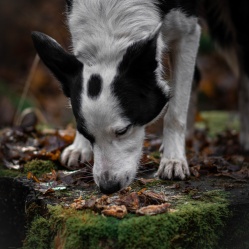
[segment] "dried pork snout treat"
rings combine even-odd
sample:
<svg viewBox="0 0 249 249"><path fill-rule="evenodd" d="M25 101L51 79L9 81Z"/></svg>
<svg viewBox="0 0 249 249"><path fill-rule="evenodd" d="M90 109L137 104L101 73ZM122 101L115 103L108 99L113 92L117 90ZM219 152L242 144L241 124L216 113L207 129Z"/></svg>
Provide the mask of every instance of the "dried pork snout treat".
<svg viewBox="0 0 249 249"><path fill-rule="evenodd" d="M119 206L115 205L111 206L108 206L103 209L101 213L104 215L109 216L115 217L120 219L125 218L123 217L127 214L127 210L125 206L123 205Z"/></svg>
<svg viewBox="0 0 249 249"><path fill-rule="evenodd" d="M142 215L152 215L161 214L167 212L170 206L170 204L168 203L163 203L165 204L157 205L148 205L150 206L143 207L136 211L137 214Z"/></svg>

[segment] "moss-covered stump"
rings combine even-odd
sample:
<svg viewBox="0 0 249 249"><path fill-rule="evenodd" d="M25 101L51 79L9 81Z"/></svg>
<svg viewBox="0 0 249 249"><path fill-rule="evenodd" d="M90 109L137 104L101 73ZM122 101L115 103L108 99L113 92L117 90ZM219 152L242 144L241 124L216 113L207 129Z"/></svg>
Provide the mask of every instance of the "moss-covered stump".
<svg viewBox="0 0 249 249"><path fill-rule="evenodd" d="M23 239L24 241L23 249L40 249L59 248L63 249L94 248L167 248L172 249L176 248L197 249L201 248L220 249L247 249L249 241L249 221L248 217L249 203L249 182L231 179L206 177L197 180L193 178L189 181L183 182L156 181L147 183L146 185L136 182L132 186L132 191L139 191L145 188L157 192L161 192L166 195L171 206L167 213L154 216L140 216L130 213L122 219L104 216L99 213L88 210L77 210L70 208L70 203L80 196L84 199L93 193L98 196L102 195L95 188L87 191L83 188L69 188L65 191L57 191L45 195L32 191L32 183L24 178L18 179L2 177L0 181L0 236L1 249L20 246ZM14 238L19 233L18 237L19 243L13 243ZM26 228L26 238L23 237Z"/></svg>
<svg viewBox="0 0 249 249"><path fill-rule="evenodd" d="M46 160L39 160L35 159L28 162L24 165L24 170L22 171L26 174L30 172L36 176L39 177L46 173L52 172L51 171L56 169L56 165L52 161Z"/></svg>
<svg viewBox="0 0 249 249"><path fill-rule="evenodd" d="M26 230L25 232L26 220L25 207L29 202L33 202L35 199L35 193L30 182L23 178L23 179L20 178L16 179L8 177L0 177L0 249L11 248L19 248L22 246L22 242L25 238Z"/></svg>
<svg viewBox="0 0 249 249"><path fill-rule="evenodd" d="M154 216L141 216L131 215L121 220L111 217L105 217L89 211L78 211L71 209L65 209L59 206L48 206L48 217L46 218L39 216L33 220L26 239L24 248L28 249L33 248L63 248L67 249L88 248L96 249L97 248L157 248L214 248L218 243L219 238L222 232L228 213L227 203L220 193L207 193L209 201L191 201L186 199L184 203L177 205L174 210L168 213Z"/></svg>

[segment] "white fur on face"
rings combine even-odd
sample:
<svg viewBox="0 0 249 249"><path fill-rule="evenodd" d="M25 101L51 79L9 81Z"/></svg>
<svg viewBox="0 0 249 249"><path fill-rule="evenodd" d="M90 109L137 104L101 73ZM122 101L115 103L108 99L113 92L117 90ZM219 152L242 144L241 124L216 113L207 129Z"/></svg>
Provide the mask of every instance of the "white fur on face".
<svg viewBox="0 0 249 249"><path fill-rule="evenodd" d="M106 173L108 173L108 179L117 181L122 188L130 184L135 177L138 163L141 155L144 136L144 127L132 127L125 135L116 137L115 131L125 128L131 123L124 117L116 99L113 95L111 83L112 83L116 74L116 70L112 67L97 66L85 67L83 74L84 76L84 90L81 97L82 101L82 114L85 120L85 125L88 132L94 136L95 142L93 147L94 157L94 165L93 172L95 181L97 185L106 181ZM92 99L87 96L87 83L91 76L98 73L101 77L102 81L102 91L97 99Z"/></svg>
<svg viewBox="0 0 249 249"><path fill-rule="evenodd" d="M93 150L94 152L94 165L93 169L94 179L97 185L104 185L108 184L108 181L114 181L119 183L121 189L129 185L134 179L136 175L137 170L142 151L142 147L144 138L144 128L140 127L131 128L131 129L128 133L121 137L116 137L112 130L112 128L107 133L105 128L103 129L101 135L96 138L96 143ZM106 174L108 175L106 179Z"/></svg>

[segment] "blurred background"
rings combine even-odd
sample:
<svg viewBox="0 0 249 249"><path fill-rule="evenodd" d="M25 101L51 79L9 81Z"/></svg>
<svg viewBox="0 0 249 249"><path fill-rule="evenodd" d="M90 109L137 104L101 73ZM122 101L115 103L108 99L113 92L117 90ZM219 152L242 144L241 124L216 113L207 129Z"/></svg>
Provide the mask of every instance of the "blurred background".
<svg viewBox="0 0 249 249"><path fill-rule="evenodd" d="M35 107L40 111L44 122L56 126L63 126L72 121L71 111L67 108L67 100L63 95L56 80L51 75L41 62L36 65L37 60L35 60L36 53L31 40L31 31L41 31L51 36L59 42L63 47L68 48L70 43L70 38L66 27L65 8L63 0L55 0L51 1L47 0L0 0L0 33L1 31L0 45L0 127L13 125L14 119L17 114L18 106L21 111L29 107ZM30 78L30 86L22 104L20 100L28 80Z"/></svg>
<svg viewBox="0 0 249 249"><path fill-rule="evenodd" d="M51 75L42 63L37 59L35 50L32 43L30 33L34 30L43 32L49 35L55 39L66 49L70 47L70 37L66 25L65 4L64 0L0 0L0 105L0 128L8 126L13 126L23 110L27 108L35 108L39 113L40 120L44 123L52 127L64 127L73 121L71 110L67 106L68 101L63 95L58 83ZM228 66L222 58L215 50L212 42L203 21L203 34L198 58L197 62L201 72L202 77L199 87L199 97L198 99L200 111L214 110L229 111L233 111L237 110L237 83Z"/></svg>

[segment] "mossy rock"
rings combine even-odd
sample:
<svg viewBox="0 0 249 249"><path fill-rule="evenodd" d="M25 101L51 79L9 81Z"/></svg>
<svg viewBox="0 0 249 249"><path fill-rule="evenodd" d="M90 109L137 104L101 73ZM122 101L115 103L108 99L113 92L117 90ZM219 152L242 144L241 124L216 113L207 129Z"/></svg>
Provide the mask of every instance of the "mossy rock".
<svg viewBox="0 0 249 249"><path fill-rule="evenodd" d="M14 177L12 178L18 177L22 177L26 175L27 175L28 172L30 172L36 176L39 177L46 173L48 173L52 171L57 169L57 165L52 161L48 160L43 160L33 159L35 160L28 161L24 166L23 172L22 172L18 170L7 169L7 168L1 165L0 166L0 177Z"/></svg>
<svg viewBox="0 0 249 249"><path fill-rule="evenodd" d="M27 162L24 166L24 173L32 172L35 176L39 177L46 173L52 172L51 171L56 169L56 166L54 162L49 160L42 160L34 159L34 160Z"/></svg>
<svg viewBox="0 0 249 249"><path fill-rule="evenodd" d="M0 164L0 177L11 177L9 178L21 177L25 175L19 171L5 168L5 167Z"/></svg>
<svg viewBox="0 0 249 249"><path fill-rule="evenodd" d="M181 248L191 248L214 249L217 245L227 218L229 214L227 201L222 193L217 191L212 191L203 194L202 200L194 201L186 196L182 198L174 208L174 210L164 214L153 216L139 216L131 214L121 220L111 217L106 217L89 210L79 211L64 208L60 206L48 206L48 213L45 217L37 216L31 224L24 244L24 249L38 248L39 249L57 248L72 249L90 248L94 249L99 248L131 249L146 248L166 249Z"/></svg>

